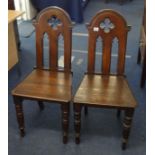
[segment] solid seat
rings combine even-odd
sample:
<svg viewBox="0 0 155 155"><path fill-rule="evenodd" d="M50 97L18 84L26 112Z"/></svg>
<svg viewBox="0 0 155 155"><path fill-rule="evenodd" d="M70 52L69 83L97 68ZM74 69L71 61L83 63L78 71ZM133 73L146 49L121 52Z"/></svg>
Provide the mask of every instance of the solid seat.
<svg viewBox="0 0 155 155"><path fill-rule="evenodd" d="M112 75L110 76L96 75L86 74L83 79L80 85L78 90L75 95L74 99L74 103L82 103L80 102L90 105L100 106L112 107L124 107L122 108L128 107L129 109L129 107L133 108L136 107L136 101L132 94L131 90L130 90L127 82L125 78L121 76L114 76Z"/></svg>
<svg viewBox="0 0 155 155"><path fill-rule="evenodd" d="M59 72L55 72L43 70L36 70L38 69L34 70L33 69L32 73L27 76L12 92L13 95L17 96L21 96L32 99L37 99L50 101L69 102L71 99L71 89L72 79L72 75L71 73Z"/></svg>
<svg viewBox="0 0 155 155"><path fill-rule="evenodd" d="M88 57L87 72L84 77L73 99L74 107L74 113L75 135L75 141L78 145L80 142L80 138L81 116L81 111L82 107L85 107L85 113L87 113L87 106L93 107L102 108L112 108L117 109L117 116L119 116L122 109L125 113L125 117L123 123L122 149L125 149L126 147L129 136L132 120L135 108L137 103L130 89L124 74L125 66L126 45L127 41L127 34L130 29L122 15L113 10L107 9L99 11L92 19L91 22L87 24L88 34L89 38L88 39ZM111 56L114 49L117 54L117 60L116 69L117 70L113 71L111 66L112 62L113 64ZM101 43L101 62L96 56L96 50L97 42L100 37ZM96 61L100 61L101 67L101 71L96 71L96 67L99 63L96 63ZM116 38L118 44L117 48L113 48L113 42Z"/></svg>
<svg viewBox="0 0 155 155"><path fill-rule="evenodd" d="M41 111L44 107L43 102L46 101L50 102L50 105L53 102L61 105L62 119L63 139L63 143L67 143L68 138L69 116L70 103L72 99L71 95L72 93L72 81L71 60L71 56L72 50L71 52L72 32L72 22L68 14L62 9L58 7L48 7L40 12L37 16L33 23L35 27L36 41L36 66L34 70L22 81L16 87L12 92L13 97L16 110L16 114L21 136L25 136L24 114L23 112L22 101L28 99L37 101ZM62 53L64 60L63 66L60 67L58 62L59 54L58 48L60 37L60 35L63 39L63 45L64 49ZM46 51L44 47L46 40L48 44L48 51Z"/></svg>

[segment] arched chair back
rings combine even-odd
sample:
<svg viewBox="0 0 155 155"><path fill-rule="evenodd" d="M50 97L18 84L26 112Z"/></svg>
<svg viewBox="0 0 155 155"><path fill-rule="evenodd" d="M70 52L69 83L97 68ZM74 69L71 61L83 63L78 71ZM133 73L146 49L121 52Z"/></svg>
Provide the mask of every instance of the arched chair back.
<svg viewBox="0 0 155 155"><path fill-rule="evenodd" d="M44 110L44 106L43 102L48 102L53 103L53 102L61 105L62 121L63 143L67 143L68 138L69 116L69 111L70 103L72 99L72 83L71 60L71 51L72 29L72 24L71 20L69 16L63 9L56 7L48 7L40 12L34 21L34 25L36 29L36 66L29 75L28 75L13 89L12 93L14 100L16 111L17 119L21 136L25 135L24 115L23 111L22 102L24 100L37 100L40 110ZM58 50L59 36L63 36L64 42L64 67L60 68L58 64L58 55L59 51ZM45 52L45 36L48 36L49 42L48 40L49 46L49 54ZM47 69L46 67L46 63L44 62L45 58L49 58L49 64ZM29 106L31 107L31 103Z"/></svg>
<svg viewBox="0 0 155 155"><path fill-rule="evenodd" d="M117 74L122 75L124 72L125 57L126 51L127 33L129 30L129 26L127 26L127 24L125 20L120 14L115 11L111 10L101 10L101 11L97 13L91 21L90 24L87 24L88 31L89 35L88 52L89 52L88 57L88 73L94 73L95 71L95 66L96 42L98 37L101 37L102 39L102 56L101 73L106 74L110 74L111 58L112 43L114 38L117 38L118 40L118 53L117 70Z"/></svg>
<svg viewBox="0 0 155 155"><path fill-rule="evenodd" d="M44 53L43 46L44 46L43 43L44 34L46 33L48 37L49 41L49 69L53 71L55 71L59 70L58 63L58 39L60 35L62 35L64 40L64 71L70 71L71 69L71 55L72 35L72 24L71 20L69 16L63 9L56 7L48 7L39 13L35 21L34 20L34 24L36 31L36 67L40 69L42 69L44 68L44 64L43 51Z"/></svg>
<svg viewBox="0 0 155 155"><path fill-rule="evenodd" d="M91 22L87 25L89 37L88 48L88 65L87 72L84 76L75 94L73 99L74 107L74 111L75 137L75 141L78 145L80 142L80 138L81 116L81 111L82 107L85 107L85 114L89 113L87 107L108 108L117 109L117 116L121 115L120 114L121 110L124 110L125 114L123 125L123 132L122 149L125 149L126 147L130 131L131 124L135 107L137 106L137 102L133 95L133 94L124 75L125 61L126 48L127 38L127 32L129 31L129 27L126 22L124 18L117 12L113 10L101 10L92 18ZM114 62L111 60L112 52L112 46L114 38L117 38L118 42L118 56L116 69L115 74L112 73L111 64ZM97 40L101 39L102 45L102 49L101 56L102 54L101 65L101 69L100 73L97 72L98 68L94 65L100 65L100 58L97 59L95 57L97 53L96 50ZM96 64L95 59L97 62Z"/></svg>

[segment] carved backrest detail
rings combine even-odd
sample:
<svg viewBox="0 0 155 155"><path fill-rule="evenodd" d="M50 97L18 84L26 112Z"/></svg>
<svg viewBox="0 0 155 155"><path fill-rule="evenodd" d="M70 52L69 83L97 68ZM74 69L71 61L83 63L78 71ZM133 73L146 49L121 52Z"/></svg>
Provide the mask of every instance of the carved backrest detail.
<svg viewBox="0 0 155 155"><path fill-rule="evenodd" d="M34 25L36 29L36 56L37 58L36 63L36 67L40 69L44 68L43 57L43 41L45 32L48 36L49 42L49 69L52 70L59 70L58 63L58 41L59 35L62 35L63 36L64 44L64 70L66 71L70 71L71 69L71 55L72 35L72 23L70 18L68 14L62 9L58 7L48 7L40 12L37 17L35 21L34 20Z"/></svg>
<svg viewBox="0 0 155 155"><path fill-rule="evenodd" d="M102 10L98 12L91 21L90 24L87 24L88 31L89 35L88 52L89 52L88 57L88 73L94 73L95 71L95 67L96 41L98 37L101 37L102 39L102 56L101 73L106 74L110 74L111 58L111 52L113 39L116 38L118 39L118 58L117 69L116 73L120 75L124 74L125 56L126 51L127 33L129 30L129 26L127 26L127 24L125 20L118 12L111 10Z"/></svg>

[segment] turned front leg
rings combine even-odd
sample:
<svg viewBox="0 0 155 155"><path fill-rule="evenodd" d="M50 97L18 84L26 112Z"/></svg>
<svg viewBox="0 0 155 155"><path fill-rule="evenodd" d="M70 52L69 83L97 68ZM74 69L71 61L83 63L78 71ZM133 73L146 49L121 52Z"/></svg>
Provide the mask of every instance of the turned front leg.
<svg viewBox="0 0 155 155"><path fill-rule="evenodd" d="M24 128L25 130L24 123L24 116L23 111L22 102L21 98L17 97L14 96L14 102L16 111L16 115L19 128L21 137L24 137L25 133L25 131Z"/></svg>
<svg viewBox="0 0 155 155"><path fill-rule="evenodd" d="M126 148L126 147L128 140L130 132L132 122L134 111L134 109L126 109L125 112L125 118L123 124L123 136L122 149L125 150Z"/></svg>
<svg viewBox="0 0 155 155"><path fill-rule="evenodd" d="M74 104L74 120L75 134L75 140L76 144L79 144L80 142L80 136L81 122L81 105L79 104Z"/></svg>
<svg viewBox="0 0 155 155"><path fill-rule="evenodd" d="M62 121L63 135L63 143L66 144L68 140L68 135L69 121L69 103L65 103L61 105L62 115Z"/></svg>

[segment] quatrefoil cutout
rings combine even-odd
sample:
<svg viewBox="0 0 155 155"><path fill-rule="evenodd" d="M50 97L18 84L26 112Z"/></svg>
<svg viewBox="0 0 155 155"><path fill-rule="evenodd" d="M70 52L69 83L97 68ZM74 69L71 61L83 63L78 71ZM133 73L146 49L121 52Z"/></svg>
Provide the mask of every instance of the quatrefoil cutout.
<svg viewBox="0 0 155 155"><path fill-rule="evenodd" d="M48 24L51 28L56 29L57 29L57 27L62 25L61 19L60 21L56 16L52 16L48 21Z"/></svg>
<svg viewBox="0 0 155 155"><path fill-rule="evenodd" d="M106 33L109 33L113 28L114 30L115 26L111 21L109 18L105 18L104 21L101 22L99 27Z"/></svg>

